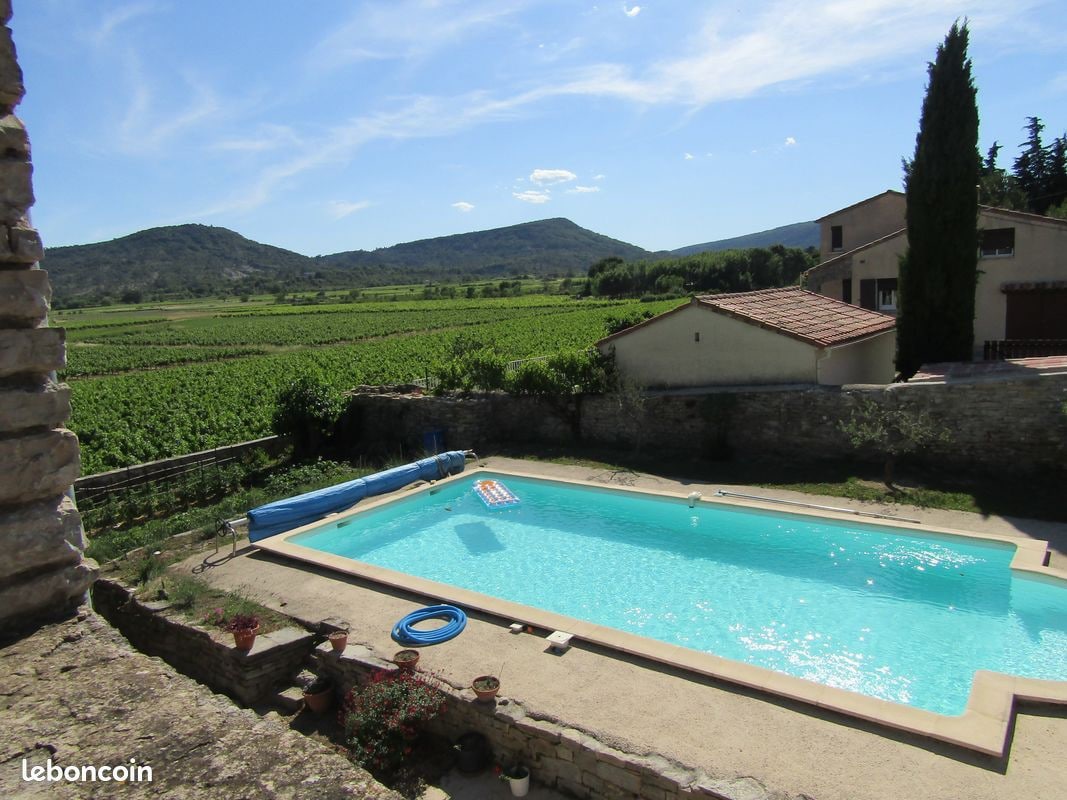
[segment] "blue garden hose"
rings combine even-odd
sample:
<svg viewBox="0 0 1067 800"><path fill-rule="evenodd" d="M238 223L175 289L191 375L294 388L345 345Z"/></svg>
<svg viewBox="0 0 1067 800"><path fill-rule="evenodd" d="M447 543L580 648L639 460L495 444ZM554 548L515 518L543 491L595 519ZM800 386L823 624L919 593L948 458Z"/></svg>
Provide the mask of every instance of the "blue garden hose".
<svg viewBox="0 0 1067 800"><path fill-rule="evenodd" d="M430 645L445 642L455 637L465 628L467 617L464 611L452 605L442 604L422 608L407 615L396 624L391 632L393 640L403 645L414 646ZM430 630L417 630L412 627L414 624L429 619L445 619L447 624Z"/></svg>

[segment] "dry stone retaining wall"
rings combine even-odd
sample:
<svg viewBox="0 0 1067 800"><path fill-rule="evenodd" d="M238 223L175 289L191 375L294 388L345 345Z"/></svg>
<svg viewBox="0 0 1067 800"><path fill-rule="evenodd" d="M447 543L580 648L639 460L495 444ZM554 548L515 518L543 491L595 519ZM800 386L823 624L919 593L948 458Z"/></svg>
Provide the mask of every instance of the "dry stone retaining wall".
<svg viewBox="0 0 1067 800"><path fill-rule="evenodd" d="M25 92L8 23L11 17L11 0L0 0L0 555L0 631L27 627L40 619L70 611L81 602L97 571L94 563L83 559L84 540L79 516L67 493L81 470L77 438L63 426L70 413L68 388L55 382L55 371L65 365L65 331L48 327L51 292L46 273L36 266L43 254L41 239L29 221L29 210L34 201L29 141L23 125L13 111Z"/></svg>
<svg viewBox="0 0 1067 800"><path fill-rule="evenodd" d="M447 697L446 712L429 724L432 731L454 741L464 733L475 731L485 736L497 764L507 765L521 763L530 769L532 780L577 798L627 798L631 800L682 800L686 798L717 798L721 800L808 800L804 797L773 791L751 777L722 778L680 765L655 754L633 754L617 749L580 730L561 722L529 716L521 704L503 697L491 702L477 701L472 689L443 685ZM396 669L391 663L380 660L367 647L350 645L343 654L334 653L328 643L321 644L312 654L316 673L331 676L338 690L338 698L351 687L364 685L375 671Z"/></svg>
<svg viewBox="0 0 1067 800"><path fill-rule="evenodd" d="M297 627L287 627L275 632L258 635L251 650L244 652L234 648L231 634L211 632L194 626L168 613L169 603L140 603L122 583L100 578L92 588L93 609L120 631L139 652L159 657L179 671L246 704L252 704L290 679L299 671L313 645L315 636Z"/></svg>
<svg viewBox="0 0 1067 800"><path fill-rule="evenodd" d="M1063 470L1067 462L1067 374L964 383L926 383L883 386L811 387L720 389L697 393L658 394L645 397L642 409L609 395L579 398L581 440L590 444L653 447L661 451L695 454L713 458L727 456L786 456L801 459L840 458L855 454L838 423L848 419L862 398L923 412L948 434L946 441L926 449L916 457L930 464L982 472ZM351 405L363 443L388 437L418 451L425 431L443 429L446 448L487 448L519 442L573 444L576 440L572 428L558 408L539 399L501 394L438 397L413 394L368 393L352 396Z"/></svg>

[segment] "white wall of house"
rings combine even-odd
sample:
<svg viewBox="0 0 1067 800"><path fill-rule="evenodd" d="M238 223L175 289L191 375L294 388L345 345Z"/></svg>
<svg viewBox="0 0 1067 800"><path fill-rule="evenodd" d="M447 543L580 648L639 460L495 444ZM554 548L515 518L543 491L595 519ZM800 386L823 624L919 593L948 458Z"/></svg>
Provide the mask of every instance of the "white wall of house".
<svg viewBox="0 0 1067 800"><path fill-rule="evenodd" d="M891 383L895 375L896 330L891 330L871 337L843 345L824 349L818 364L818 383L824 385L841 385L854 383L883 384Z"/></svg>
<svg viewBox="0 0 1067 800"><path fill-rule="evenodd" d="M1006 321L1007 299L1001 287L1006 282L1067 281L1067 226L1061 222L1030 217L1024 220L1010 214L1000 214L992 210L981 210L979 217L979 228L986 230L1014 228L1015 246L1012 255L984 256L978 259L979 280L976 291L974 340L976 352L980 354L985 340L1000 340L1006 338Z"/></svg>
<svg viewBox="0 0 1067 800"><path fill-rule="evenodd" d="M820 252L824 261L841 252L847 252L904 227L906 204L902 193L884 193L855 206L820 219ZM831 231L834 226L842 226L842 246L836 250L832 248Z"/></svg>
<svg viewBox="0 0 1067 800"><path fill-rule="evenodd" d="M622 374L643 386L676 387L717 385L748 385L816 382L817 347L691 303L686 307L668 314L601 345L606 350L614 346L616 363Z"/></svg>

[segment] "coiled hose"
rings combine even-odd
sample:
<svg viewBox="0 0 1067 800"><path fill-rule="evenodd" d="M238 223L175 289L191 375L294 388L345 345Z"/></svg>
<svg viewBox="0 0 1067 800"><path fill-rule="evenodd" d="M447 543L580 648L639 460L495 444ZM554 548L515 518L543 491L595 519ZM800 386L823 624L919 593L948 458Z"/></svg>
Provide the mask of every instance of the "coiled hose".
<svg viewBox="0 0 1067 800"><path fill-rule="evenodd" d="M407 615L394 626L392 632L393 640L406 646L420 646L442 643L455 637L465 628L467 617L464 611L452 605L441 604L422 608ZM440 627L428 630L415 630L412 625L429 619L444 619L447 623Z"/></svg>

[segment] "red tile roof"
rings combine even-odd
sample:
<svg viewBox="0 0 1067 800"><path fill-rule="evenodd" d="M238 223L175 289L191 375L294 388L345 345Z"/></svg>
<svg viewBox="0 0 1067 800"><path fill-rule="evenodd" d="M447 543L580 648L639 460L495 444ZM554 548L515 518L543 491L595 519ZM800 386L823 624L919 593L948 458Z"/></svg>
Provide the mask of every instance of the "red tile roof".
<svg viewBox="0 0 1067 800"><path fill-rule="evenodd" d="M895 325L895 317L859 307L796 287L788 287L740 293L700 296L695 299L703 306L817 346L829 346L842 344L893 329Z"/></svg>

